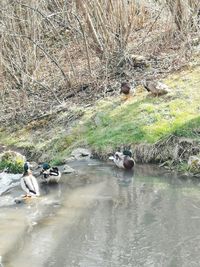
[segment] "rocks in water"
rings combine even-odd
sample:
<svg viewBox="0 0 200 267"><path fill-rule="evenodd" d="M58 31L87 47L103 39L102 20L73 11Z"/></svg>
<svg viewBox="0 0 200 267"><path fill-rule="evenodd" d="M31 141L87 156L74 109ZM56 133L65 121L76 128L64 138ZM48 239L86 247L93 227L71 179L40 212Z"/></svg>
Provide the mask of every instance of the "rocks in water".
<svg viewBox="0 0 200 267"><path fill-rule="evenodd" d="M71 154L74 158L78 160L85 159L89 159L91 156L91 151L89 149L81 148L76 148L78 149L73 150Z"/></svg>
<svg viewBox="0 0 200 267"><path fill-rule="evenodd" d="M17 197L14 201L16 204L20 204L25 203L25 199L21 197L20 199L20 197L18 199Z"/></svg>
<svg viewBox="0 0 200 267"><path fill-rule="evenodd" d="M64 160L64 163L68 163L74 161L75 158L72 156L73 157L69 157Z"/></svg>
<svg viewBox="0 0 200 267"><path fill-rule="evenodd" d="M19 197L14 199L14 202L17 204L27 204L31 201L36 200L36 202L38 198L34 197L27 197L29 198L22 196Z"/></svg>
<svg viewBox="0 0 200 267"><path fill-rule="evenodd" d="M0 196L4 195L10 192L10 190L16 186L18 186L20 181L21 175L22 174L15 174L3 172L1 172L0 175ZM0 206L2 205L2 201L3 201L1 198L1 202Z"/></svg>
<svg viewBox="0 0 200 267"><path fill-rule="evenodd" d="M63 173L67 174L75 172L75 169L71 168L70 166L66 164L67 165L64 165Z"/></svg>

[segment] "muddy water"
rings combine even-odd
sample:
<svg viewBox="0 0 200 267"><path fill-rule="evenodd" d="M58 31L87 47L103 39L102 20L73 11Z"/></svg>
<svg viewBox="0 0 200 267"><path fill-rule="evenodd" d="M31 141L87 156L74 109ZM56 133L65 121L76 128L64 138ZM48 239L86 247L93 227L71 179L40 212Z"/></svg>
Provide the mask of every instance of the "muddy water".
<svg viewBox="0 0 200 267"><path fill-rule="evenodd" d="M41 185L42 196L37 200L30 201L25 204L14 204L13 199L22 193L16 177L8 190L4 190L0 197L0 253L3 266L8 267L107 267L144 266L159 267L200 266L200 185L198 181L189 179L185 180L175 175L169 174L151 166L136 166L134 173L128 173L120 170L109 164L105 164L94 161L72 162L71 166L78 170L78 174L64 175L60 184L56 186Z"/></svg>

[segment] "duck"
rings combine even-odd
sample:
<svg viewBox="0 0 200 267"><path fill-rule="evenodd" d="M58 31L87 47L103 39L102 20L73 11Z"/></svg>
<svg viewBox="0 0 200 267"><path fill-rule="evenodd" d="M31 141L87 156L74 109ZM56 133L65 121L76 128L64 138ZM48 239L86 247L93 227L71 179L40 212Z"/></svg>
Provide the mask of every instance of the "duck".
<svg viewBox="0 0 200 267"><path fill-rule="evenodd" d="M129 150L125 150L122 152L115 152L114 156L109 157L110 160L114 160L113 161L118 168L126 169L129 170L133 169L134 165L135 167L135 162L133 158L132 157L132 152Z"/></svg>
<svg viewBox="0 0 200 267"><path fill-rule="evenodd" d="M154 96L161 96L169 93L170 92L170 88L165 84L158 81L144 80L142 82L143 87L150 93Z"/></svg>
<svg viewBox="0 0 200 267"><path fill-rule="evenodd" d="M39 186L36 178L34 177L30 168L30 164L29 162L25 162L24 165L24 171L23 176L22 176L20 181L22 190L27 194L23 196L24 199L33 197L37 197L40 196Z"/></svg>
<svg viewBox="0 0 200 267"><path fill-rule="evenodd" d="M132 87L130 83L128 82L122 82L121 85L120 90L120 94L123 94L125 96L125 100L128 100L126 99L130 98L131 94L131 91Z"/></svg>
<svg viewBox="0 0 200 267"><path fill-rule="evenodd" d="M61 177L61 173L58 168L59 167L51 167L49 163L43 163L41 172L39 173L43 175L43 181L47 182L48 183L57 183L59 182Z"/></svg>

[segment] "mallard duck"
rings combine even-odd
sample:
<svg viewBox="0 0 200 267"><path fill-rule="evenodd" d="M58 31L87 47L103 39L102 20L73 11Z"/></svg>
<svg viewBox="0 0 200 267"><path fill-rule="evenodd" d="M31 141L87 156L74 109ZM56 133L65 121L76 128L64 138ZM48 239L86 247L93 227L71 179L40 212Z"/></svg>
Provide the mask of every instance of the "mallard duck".
<svg viewBox="0 0 200 267"><path fill-rule="evenodd" d="M61 173L57 167L51 167L48 163L44 163L42 167L42 169L41 173L43 176L43 180L47 182L48 183L57 183L59 182L61 177Z"/></svg>
<svg viewBox="0 0 200 267"><path fill-rule="evenodd" d="M32 171L30 170L30 166L29 162L25 162L24 167L24 171L23 175L21 179L21 185L22 189L26 192L26 195L22 197L24 198L33 197L33 196L36 197L40 195L38 182L37 182L36 178L32 175Z"/></svg>
<svg viewBox="0 0 200 267"><path fill-rule="evenodd" d="M170 91L169 87L165 84L157 81L143 80L142 83L143 87L154 96L161 96L166 94L170 92Z"/></svg>
<svg viewBox="0 0 200 267"><path fill-rule="evenodd" d="M135 164L135 162L133 158L132 159L132 155L131 151L127 150L122 151L124 152L115 152L114 156L109 157L109 159L113 160L113 161L117 167L125 169L129 169L129 170L133 168Z"/></svg>
<svg viewBox="0 0 200 267"><path fill-rule="evenodd" d="M128 82L123 82L121 83L120 94L124 94L125 98L125 100L129 98L131 96L130 92L131 94L131 88L132 90L131 86L132 87L130 83Z"/></svg>

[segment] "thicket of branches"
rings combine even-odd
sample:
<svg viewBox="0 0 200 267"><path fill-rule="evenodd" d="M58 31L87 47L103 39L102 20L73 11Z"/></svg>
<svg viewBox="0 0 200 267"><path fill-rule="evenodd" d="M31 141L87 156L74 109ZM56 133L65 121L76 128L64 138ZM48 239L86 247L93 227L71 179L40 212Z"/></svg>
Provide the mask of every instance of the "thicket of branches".
<svg viewBox="0 0 200 267"><path fill-rule="evenodd" d="M97 89L99 84L106 84L120 73L118 69L123 68L125 63L132 61L132 55L138 54L154 58L159 58L160 53L171 48L178 50L182 48L181 57L186 56L185 49L189 49L191 39L199 34L200 7L199 0L148 0L73 0L69 1L63 0L1 0L0 19L0 36L1 40L0 53L1 82L0 80L1 103L0 112L2 121L11 117L23 120L42 113L47 109L53 109L55 105L60 104L69 97L76 96L81 89L88 88L88 84L93 84L90 96L94 91L94 83ZM170 60L167 67L172 63Z"/></svg>

